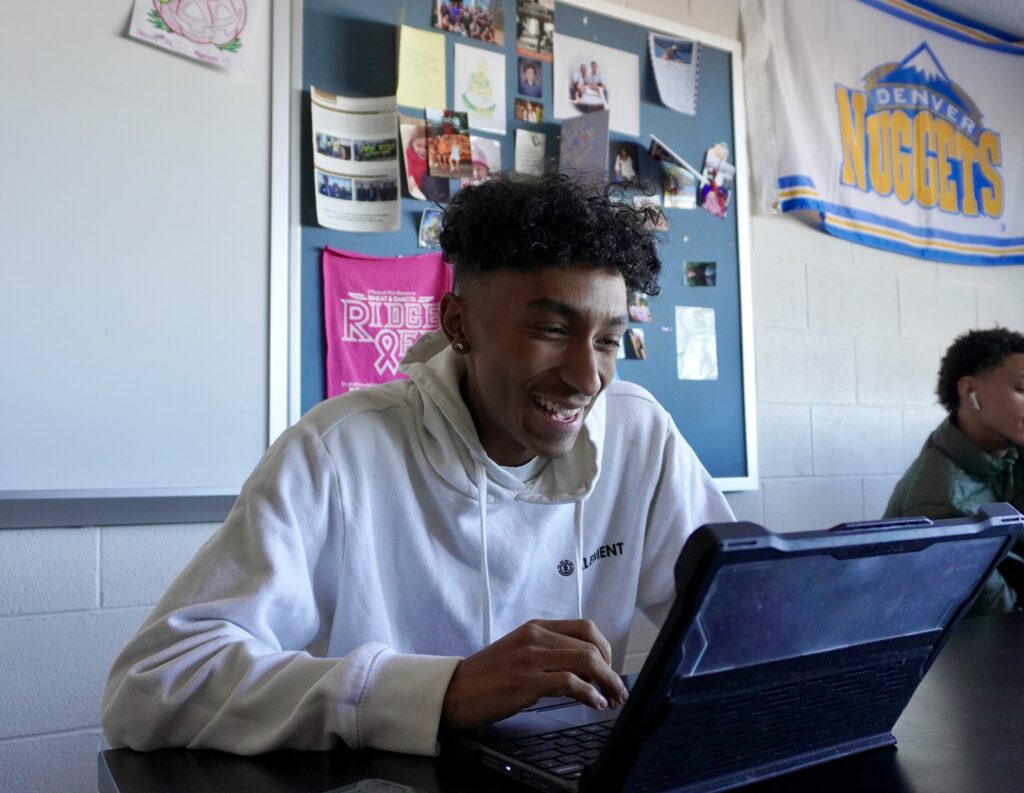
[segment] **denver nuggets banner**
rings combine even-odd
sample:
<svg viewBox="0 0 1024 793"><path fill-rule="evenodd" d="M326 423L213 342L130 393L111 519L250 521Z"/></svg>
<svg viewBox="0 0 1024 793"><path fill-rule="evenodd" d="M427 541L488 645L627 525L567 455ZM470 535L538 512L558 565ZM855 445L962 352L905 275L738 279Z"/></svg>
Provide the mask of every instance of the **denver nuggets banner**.
<svg viewBox="0 0 1024 793"><path fill-rule="evenodd" d="M785 211L815 211L825 232L851 241L937 261L971 264L1024 264L1024 45L997 31L979 28L935 12L929 4L892 0L742 0L752 160L759 198Z"/></svg>

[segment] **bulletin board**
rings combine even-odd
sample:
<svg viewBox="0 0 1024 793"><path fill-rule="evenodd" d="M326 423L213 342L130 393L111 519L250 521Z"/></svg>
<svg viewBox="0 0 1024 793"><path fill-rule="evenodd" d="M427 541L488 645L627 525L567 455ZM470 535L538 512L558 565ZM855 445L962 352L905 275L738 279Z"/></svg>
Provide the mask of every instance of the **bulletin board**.
<svg viewBox="0 0 1024 793"><path fill-rule="evenodd" d="M723 490L744 490L757 488L752 326L750 311L747 167L739 43L608 2L556 3L556 33L635 54L639 64L639 136L610 131L610 141L637 144L639 177L661 187L661 165L646 153L651 133L699 170L707 147L726 142L736 171L727 217L719 218L701 208L664 210L670 228L662 236L662 293L648 302L650 322L629 324L643 331L646 360L619 360L618 376L646 387L669 411L686 439ZM317 225L309 86L343 96L375 97L395 94L399 23L438 32L432 25L433 0L375 0L371 3L339 3L334 0L306 0L293 4L288 25L276 19L275 63L286 49L290 56L289 82L275 84L274 117L275 228L272 245L279 254L272 263L272 337L271 371L287 383L287 394L279 400L281 424L291 423L326 396L321 252L325 246L374 255L417 255L425 251L417 245L421 214L433 203L409 198L402 173L401 226L398 231L377 233L340 232ZM545 132L547 158L557 157L561 122L554 118L553 92L569 85L568 64L544 63L544 122L517 122L512 105L517 93L516 0L500 0L504 21L504 43L500 46L445 32L448 107L453 107L453 68L456 43L505 53L507 134L479 133L501 141L502 168L513 169L516 128ZM689 116L662 105L648 49L648 32L700 42L697 113ZM714 379L680 379L677 367L676 306L714 309L717 375ZM715 286L687 285L687 263L714 262ZM423 109L399 106L402 115L422 115ZM274 355L273 338L287 338Z"/></svg>

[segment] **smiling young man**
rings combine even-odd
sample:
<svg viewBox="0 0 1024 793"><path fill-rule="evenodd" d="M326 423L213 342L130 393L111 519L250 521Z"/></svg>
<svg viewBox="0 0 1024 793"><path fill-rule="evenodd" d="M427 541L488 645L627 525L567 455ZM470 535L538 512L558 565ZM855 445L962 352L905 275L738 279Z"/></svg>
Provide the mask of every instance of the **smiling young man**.
<svg viewBox="0 0 1024 793"><path fill-rule="evenodd" d="M618 676L635 608L660 623L674 596L673 565L686 536L702 523L732 519L728 505L664 411L642 388L614 379L617 350L627 326L627 289L656 295L660 261L645 214L559 177L500 177L457 193L446 213L440 242L455 273L455 291L442 300L442 330L423 336L402 363L407 379L326 401L281 435L252 474L224 525L181 574L113 666L103 702L103 727L112 746L213 748L247 754L279 748L323 749L338 743L425 754L436 753L438 727L467 728L500 720L548 695L568 695L598 709L621 704L627 695Z"/></svg>

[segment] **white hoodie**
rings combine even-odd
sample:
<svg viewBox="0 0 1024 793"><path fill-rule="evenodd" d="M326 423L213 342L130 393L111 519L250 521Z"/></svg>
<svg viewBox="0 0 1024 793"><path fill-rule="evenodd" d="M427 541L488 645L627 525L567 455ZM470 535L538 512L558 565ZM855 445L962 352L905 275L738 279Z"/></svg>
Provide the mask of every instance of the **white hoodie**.
<svg viewBox="0 0 1024 793"><path fill-rule="evenodd" d="M276 441L246 483L226 522L182 572L113 665L103 700L102 722L109 743L143 750L177 745L252 754L279 748L327 749L340 739L350 746L435 755L443 695L458 662L531 619L591 618L612 646L613 666L621 668L635 606L660 624L674 595L673 566L683 541L699 524L733 519L727 503L661 406L639 386L615 380L597 401L569 454L552 460L528 483L486 457L458 388L464 365L439 333L430 333L410 350L402 369L411 379L345 395L318 405Z"/></svg>

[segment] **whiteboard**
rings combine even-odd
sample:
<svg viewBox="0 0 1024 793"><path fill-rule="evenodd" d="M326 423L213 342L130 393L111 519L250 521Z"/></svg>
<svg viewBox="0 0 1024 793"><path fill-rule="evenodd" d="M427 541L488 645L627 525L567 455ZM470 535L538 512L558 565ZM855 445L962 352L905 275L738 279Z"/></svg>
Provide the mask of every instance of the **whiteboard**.
<svg viewBox="0 0 1024 793"><path fill-rule="evenodd" d="M270 1L249 2L252 64L245 72L227 72L174 55L126 37L131 0L92 0L88 3L42 3L37 0L5 0L0 6L0 80L5 122L0 129L1 214L0 365L4 385L0 418L0 526L219 519L264 450L268 440L270 92ZM88 504L79 516L67 503ZM134 505L121 517L119 505Z"/></svg>

